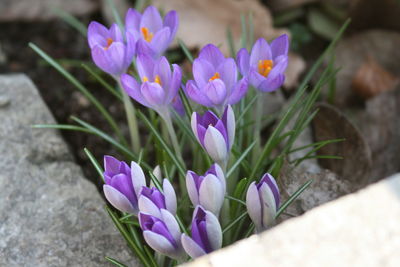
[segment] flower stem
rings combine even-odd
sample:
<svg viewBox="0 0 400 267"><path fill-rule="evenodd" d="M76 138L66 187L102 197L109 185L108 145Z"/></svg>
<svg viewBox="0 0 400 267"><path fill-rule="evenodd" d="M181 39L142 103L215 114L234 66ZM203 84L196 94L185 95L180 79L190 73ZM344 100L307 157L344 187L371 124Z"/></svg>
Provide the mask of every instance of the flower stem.
<svg viewBox="0 0 400 267"><path fill-rule="evenodd" d="M257 91L256 110L254 120L255 118L254 130L253 134L254 132L253 138L256 142L256 143L253 149L252 157L253 163L257 158L260 152L261 142L260 143L261 137L261 121L263 108L262 103L263 105L263 100L262 95L261 93Z"/></svg>
<svg viewBox="0 0 400 267"><path fill-rule="evenodd" d="M128 123L129 131L131 142L131 146L134 153L139 153L141 148L140 136L139 133L135 109L129 97L125 91L124 90L121 84L119 79L116 77L115 78L117 81L123 97L123 101L126 114Z"/></svg>
<svg viewBox="0 0 400 267"><path fill-rule="evenodd" d="M181 151L177 137L172 122L169 110L167 110L163 112L160 112L160 115L163 119L167 128L167 130L169 134L171 142L175 152L179 159L183 162L182 154Z"/></svg>

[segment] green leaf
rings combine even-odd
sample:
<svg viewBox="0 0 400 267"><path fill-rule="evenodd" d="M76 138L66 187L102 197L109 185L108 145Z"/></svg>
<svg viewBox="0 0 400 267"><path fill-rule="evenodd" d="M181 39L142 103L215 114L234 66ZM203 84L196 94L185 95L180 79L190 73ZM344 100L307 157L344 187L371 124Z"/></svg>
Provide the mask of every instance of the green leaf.
<svg viewBox="0 0 400 267"><path fill-rule="evenodd" d="M87 34L87 27L75 17L73 16L69 13L59 8L52 8L52 10L56 15L62 19L72 27L82 34L85 38Z"/></svg>
<svg viewBox="0 0 400 267"><path fill-rule="evenodd" d="M121 267L127 267L129 266L125 265L122 263L110 257L106 256L105 257L106 261L107 260L116 266Z"/></svg>
<svg viewBox="0 0 400 267"><path fill-rule="evenodd" d="M222 234L226 233L228 231L233 227L240 221L246 217L247 216L247 212L245 212L242 214L233 221L223 229Z"/></svg>
<svg viewBox="0 0 400 267"><path fill-rule="evenodd" d="M247 46L247 31L246 18L244 14L241 14L241 32L242 30L241 39L241 48L246 48Z"/></svg>
<svg viewBox="0 0 400 267"><path fill-rule="evenodd" d="M306 189L310 186L313 181L313 179L311 179L304 184L294 193L290 196L288 200L281 205L276 214L275 218L278 218L295 199Z"/></svg>
<svg viewBox="0 0 400 267"><path fill-rule="evenodd" d="M191 53L185 44L182 40L178 38L177 40L179 45L183 51L184 53L191 63L193 63L193 57Z"/></svg>
<svg viewBox="0 0 400 267"><path fill-rule="evenodd" d="M112 12L114 19L117 23L122 33L123 32L125 31L123 22L122 21L121 16L118 11L114 2L114 0L106 0L109 7L112 11Z"/></svg>
<svg viewBox="0 0 400 267"><path fill-rule="evenodd" d="M257 142L258 141L253 141L241 155L235 162L229 170L226 175L226 179L227 178L231 175L244 159L249 153Z"/></svg>
<svg viewBox="0 0 400 267"><path fill-rule="evenodd" d="M227 27L227 31L226 32L227 36L227 40L228 44L231 57L235 58L236 56L236 50L232 34L231 28L229 27Z"/></svg>
<svg viewBox="0 0 400 267"><path fill-rule="evenodd" d="M32 128L43 129L54 129L67 130L84 132L88 133L92 133L90 130L83 127L78 126L74 125L64 124L37 124L31 126Z"/></svg>
<svg viewBox="0 0 400 267"><path fill-rule="evenodd" d="M58 63L52 58L33 43L29 43L30 47L60 73L83 94L87 97L90 102L96 107L107 121L114 131L115 131L122 143L126 144L126 141L121 132L117 124L113 118L110 114L98 100L74 77L68 72Z"/></svg>
<svg viewBox="0 0 400 267"><path fill-rule="evenodd" d="M91 152L86 148L84 148L84 151L86 155L87 155L90 160L92 164L95 168L99 175L103 181L104 183L104 178L103 174L104 172L102 168Z"/></svg>
<svg viewBox="0 0 400 267"><path fill-rule="evenodd" d="M226 195L225 198L231 200L235 201L245 206L246 206L246 203L243 201L234 197Z"/></svg>

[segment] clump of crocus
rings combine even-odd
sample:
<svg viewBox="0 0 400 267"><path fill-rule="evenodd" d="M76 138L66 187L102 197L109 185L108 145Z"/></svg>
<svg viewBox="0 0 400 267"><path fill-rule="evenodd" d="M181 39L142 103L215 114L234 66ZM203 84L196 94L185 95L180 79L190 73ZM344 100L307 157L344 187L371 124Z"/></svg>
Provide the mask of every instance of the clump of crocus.
<svg viewBox="0 0 400 267"><path fill-rule="evenodd" d="M178 16L176 11L171 11L166 14L164 20L162 18L158 10L153 6L148 6L142 15L134 9L129 9L126 15L125 22L126 32L132 34L137 42L137 47L138 53L145 53L156 58L160 57L165 51L174 38L179 25Z"/></svg>
<svg viewBox="0 0 400 267"><path fill-rule="evenodd" d="M249 186L246 197L246 204L248 213L254 224L257 232L261 232L269 227L273 224L276 214L280 204L280 196L279 189L275 180L271 174L267 173L262 177L259 183L253 182Z"/></svg>
<svg viewBox="0 0 400 267"><path fill-rule="evenodd" d="M141 85L131 76L127 74L123 74L121 77L121 81L124 89L128 95L141 104L145 106L153 109L159 113L163 118L167 114L169 114L169 109L174 100L176 100L181 81L182 75L180 67L174 63L172 72L169 62L164 56L159 59L154 59L145 54L139 54L136 62L138 74L141 80Z"/></svg>
<svg viewBox="0 0 400 267"><path fill-rule="evenodd" d="M221 227L217 218L214 214L200 206L197 206L194 212L192 221L191 230L192 237L187 236L186 234L182 234L181 239L183 248L192 258L196 258L211 252L220 248L222 244L222 234Z"/></svg>
<svg viewBox="0 0 400 267"><path fill-rule="evenodd" d="M139 210L142 212L147 213L151 215L160 218L162 213L160 213L161 209L166 209L174 215L176 214L177 204L176 195L173 187L168 179L163 179L163 193L158 190L158 189L154 187L150 188L146 187L142 187L140 193L138 202Z"/></svg>
<svg viewBox="0 0 400 267"><path fill-rule="evenodd" d="M160 209L160 217L156 217L149 214L143 212L139 212L138 219L139 217L139 223L143 232L143 236L148 245L156 251L160 253L168 256L174 259L182 259L185 255L184 251L183 251L180 238L181 234L178 223L172 214L168 211L164 209Z"/></svg>
<svg viewBox="0 0 400 267"><path fill-rule="evenodd" d="M226 58L216 46L209 44L204 47L201 51L198 58L195 59L193 63L193 72L194 80L189 80L186 85L186 94L194 101L206 107L215 107L222 111L227 104L232 105L236 103L246 94L248 85L245 77L238 81L238 77L237 66L233 58Z"/></svg>
<svg viewBox="0 0 400 267"><path fill-rule="evenodd" d="M221 165L225 165L228 159L230 150L231 150L234 140L235 134L235 119L234 112L229 104L225 109L220 120L212 111L208 111L202 115L200 115L196 112L193 113L191 119L191 127L198 141L214 161Z"/></svg>
<svg viewBox="0 0 400 267"><path fill-rule="evenodd" d="M223 203L226 190L226 183L224 174L221 168L218 164L213 164L207 171L203 176L199 175L192 171L188 171L186 175L186 185L190 200L194 206L200 205L213 213L218 216Z"/></svg>
<svg viewBox="0 0 400 267"><path fill-rule="evenodd" d="M100 23L94 21L89 24L87 33L89 46L90 46L92 58L95 64L104 71L114 76L118 76L125 72L132 62L136 48L136 43L134 37L131 33L126 33L125 40L117 24L114 24L108 29Z"/></svg>
<svg viewBox="0 0 400 267"><path fill-rule="evenodd" d="M104 156L104 169L105 167L104 176L105 184L103 185L103 189L106 199L117 209L121 211L136 214L138 213L138 195L142 187L146 185L144 173L138 164L134 162L131 163L131 168L124 162L116 159L110 156Z"/></svg>
<svg viewBox="0 0 400 267"><path fill-rule="evenodd" d="M242 48L237 55L238 66L243 76L248 77L249 83L254 87L263 92L270 92L279 88L283 83L285 79L284 73L288 64L288 51L289 45L288 36L284 34L272 41L270 46L266 40L261 38L257 40L252 49L250 55L246 49Z"/></svg>

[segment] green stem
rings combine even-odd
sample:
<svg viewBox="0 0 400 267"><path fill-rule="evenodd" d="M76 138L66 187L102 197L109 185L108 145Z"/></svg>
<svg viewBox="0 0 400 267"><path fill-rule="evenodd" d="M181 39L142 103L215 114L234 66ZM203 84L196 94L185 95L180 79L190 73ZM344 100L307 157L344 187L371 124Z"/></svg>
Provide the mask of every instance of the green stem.
<svg viewBox="0 0 400 267"><path fill-rule="evenodd" d="M119 79L116 77L114 77L117 81L123 97L123 101L126 114L128 123L129 131L131 142L132 149L137 155L140 151L141 147L139 131L137 122L135 109L130 99L130 98L124 90Z"/></svg>
<svg viewBox="0 0 400 267"><path fill-rule="evenodd" d="M181 151L177 137L172 122L169 110L164 110L166 111L160 112L160 115L163 119L167 128L167 130L169 134L171 142L175 152L178 157L182 162L183 164L183 160Z"/></svg>
<svg viewBox="0 0 400 267"><path fill-rule="evenodd" d="M256 160L260 152L261 128L261 121L263 108L262 105L263 103L262 98L262 94L257 91L256 110L255 116L254 120L255 120L253 141L257 141L253 150L252 157L253 163Z"/></svg>

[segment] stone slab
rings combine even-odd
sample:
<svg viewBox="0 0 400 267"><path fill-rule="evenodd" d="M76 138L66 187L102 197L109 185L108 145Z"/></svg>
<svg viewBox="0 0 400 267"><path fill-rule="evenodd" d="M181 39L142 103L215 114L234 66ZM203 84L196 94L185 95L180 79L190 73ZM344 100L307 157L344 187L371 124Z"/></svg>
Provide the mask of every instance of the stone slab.
<svg viewBox="0 0 400 267"><path fill-rule="evenodd" d="M283 223L274 228L259 235L254 235L231 246L184 265L188 267L226 266L235 267L250 266L255 267L259 266L290 267L296 266L307 267L332 267L336 266L369 267L400 267L400 173L362 190L313 209L301 216Z"/></svg>
<svg viewBox="0 0 400 267"><path fill-rule="evenodd" d="M104 208L105 203L93 184L84 178L80 168L74 161L59 133L53 130L31 128L32 124L55 123L54 119L29 78L24 75L0 75L0 97L5 104L0 106L0 183L1 187L0 196L0 266L110 266L104 257L109 256L133 266L139 265L128 251L125 242L114 227Z"/></svg>

